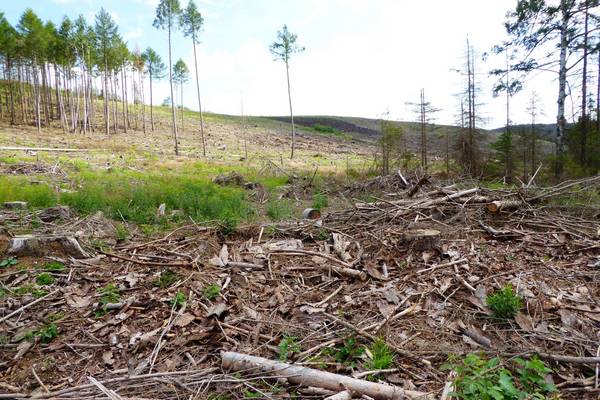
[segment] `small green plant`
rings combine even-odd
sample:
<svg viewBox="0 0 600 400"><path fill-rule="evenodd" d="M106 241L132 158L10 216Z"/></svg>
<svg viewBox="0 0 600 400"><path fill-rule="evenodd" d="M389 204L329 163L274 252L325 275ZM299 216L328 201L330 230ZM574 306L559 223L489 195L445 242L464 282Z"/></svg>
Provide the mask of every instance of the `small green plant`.
<svg viewBox="0 0 600 400"><path fill-rule="evenodd" d="M51 342L54 338L58 336L58 329L56 325L57 324L52 323L50 324L45 326L41 328L36 331L35 335L39 337L42 343L47 343Z"/></svg>
<svg viewBox="0 0 600 400"><path fill-rule="evenodd" d="M0 345L4 345L10 343L10 337L7 335L0 335Z"/></svg>
<svg viewBox="0 0 600 400"><path fill-rule="evenodd" d="M278 347L279 351L279 359L282 361L286 361L291 354L295 352L300 352L300 346L297 341L297 338L291 336L285 335L280 342Z"/></svg>
<svg viewBox="0 0 600 400"><path fill-rule="evenodd" d="M316 239L317 237L317 240L329 240L330 236L329 231L325 229L321 228L317 231Z"/></svg>
<svg viewBox="0 0 600 400"><path fill-rule="evenodd" d="M368 364L367 362L367 368L371 370L376 370L387 369L391 367L393 363L395 357L393 352L384 340L378 337L373 343L369 350L373 358Z"/></svg>
<svg viewBox="0 0 600 400"><path fill-rule="evenodd" d="M21 296L29 294L36 298L39 298L44 296L49 293L45 291L40 289L35 285L28 284L21 287L17 287L11 290L17 295Z"/></svg>
<svg viewBox="0 0 600 400"><path fill-rule="evenodd" d="M176 308L183 306L187 299L185 294L183 292L179 291L175 294L175 295L173 299L171 301L171 305Z"/></svg>
<svg viewBox="0 0 600 400"><path fill-rule="evenodd" d="M363 355L365 351L364 347L358 344L357 340L353 337L348 337L350 338L345 339L341 346L336 347L334 354L333 353L336 362L343 364L352 366L356 365L356 361Z"/></svg>
<svg viewBox="0 0 600 400"><path fill-rule="evenodd" d="M244 393L244 398L261 398L262 396L262 394L256 391L251 390L249 389L245 389L243 395Z"/></svg>
<svg viewBox="0 0 600 400"><path fill-rule="evenodd" d="M154 283L154 285L159 287L162 288L166 288L170 286L179 280L179 275L168 269L162 271L159 276L158 278Z"/></svg>
<svg viewBox="0 0 600 400"><path fill-rule="evenodd" d="M204 286L203 292L204 296L209 300L213 300L217 298L220 294L220 290L221 290L220 286L216 284L212 284L205 287Z"/></svg>
<svg viewBox="0 0 600 400"><path fill-rule="evenodd" d="M220 221L218 225L218 231L221 235L226 236L233 234L236 230L238 224L238 220L234 216L226 215Z"/></svg>
<svg viewBox="0 0 600 400"><path fill-rule="evenodd" d="M495 319L504 320L514 318L523 305L523 301L521 297L515 293L513 287L507 284L504 288L486 297L486 302L491 311L493 316Z"/></svg>
<svg viewBox="0 0 600 400"><path fill-rule="evenodd" d="M312 208L313 208L317 210L321 210L327 207L328 205L328 199L326 195L322 193L316 193L313 195L313 199Z"/></svg>
<svg viewBox="0 0 600 400"><path fill-rule="evenodd" d="M52 313L48 315L47 320L49 322L55 322L64 318L65 316L65 312L61 311L53 313Z"/></svg>
<svg viewBox="0 0 600 400"><path fill-rule="evenodd" d="M554 385L546 382L545 376L552 371L545 366L543 362L535 357L529 360L515 359L515 363L518 367L515 372L517 378L508 368L504 366L499 358L495 357L488 360L477 354L470 354L461 360L456 357L451 357L449 364L445 364L441 369L451 369L455 371L454 390L450 395L463 400L496 400L547 399L546 395L556 391Z"/></svg>
<svg viewBox="0 0 600 400"><path fill-rule="evenodd" d="M113 283L109 283L104 287L99 290L101 296L100 301L101 307L105 308L107 304L115 303L119 302L120 298L120 294L119 290Z"/></svg>
<svg viewBox="0 0 600 400"><path fill-rule="evenodd" d="M126 240L128 239L130 235L128 230L125 224L119 223L121 224L115 224L116 236L117 241L121 242Z"/></svg>
<svg viewBox="0 0 600 400"><path fill-rule="evenodd" d="M292 204L288 201L280 200L275 201L271 201L267 204L266 213L269 218L273 221L278 221L291 218L294 214Z"/></svg>
<svg viewBox="0 0 600 400"><path fill-rule="evenodd" d="M50 285L54 283L55 279L50 273L42 273L38 275L36 279L37 284L41 286L45 286Z"/></svg>
<svg viewBox="0 0 600 400"><path fill-rule="evenodd" d="M64 270L65 268L64 264L60 263L61 262L51 261L53 262L46 263L43 268L43 269L48 271L59 272Z"/></svg>
<svg viewBox="0 0 600 400"><path fill-rule="evenodd" d="M16 257L10 257L5 259L4 258L1 262L0 260L0 268L3 268L12 266L17 264L18 262L18 261Z"/></svg>

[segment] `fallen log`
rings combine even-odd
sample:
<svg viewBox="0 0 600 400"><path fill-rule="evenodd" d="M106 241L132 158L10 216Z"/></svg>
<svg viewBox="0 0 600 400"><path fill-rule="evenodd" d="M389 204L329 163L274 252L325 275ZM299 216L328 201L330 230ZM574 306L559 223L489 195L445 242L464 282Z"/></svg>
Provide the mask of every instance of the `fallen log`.
<svg viewBox="0 0 600 400"><path fill-rule="evenodd" d="M309 386L343 392L348 391L362 395L366 395L376 399L384 400L393 399L434 399L429 394L422 392L407 390L394 386L366 381L324 371L317 370L301 366L275 361L268 359L235 352L221 352L222 364L223 369L234 371L247 371L260 370L267 373L273 373L279 377L283 377L293 384L304 386Z"/></svg>
<svg viewBox="0 0 600 400"><path fill-rule="evenodd" d="M519 200L499 200L497 201L492 201L486 205L487 210L493 213L497 213L501 211L516 210L520 208L526 204Z"/></svg>

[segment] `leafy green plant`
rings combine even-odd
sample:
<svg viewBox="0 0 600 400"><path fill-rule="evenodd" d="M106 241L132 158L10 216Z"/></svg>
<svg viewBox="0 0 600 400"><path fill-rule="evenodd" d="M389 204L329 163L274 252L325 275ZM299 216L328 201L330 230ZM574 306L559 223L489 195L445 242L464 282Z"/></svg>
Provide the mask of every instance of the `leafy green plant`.
<svg viewBox="0 0 600 400"><path fill-rule="evenodd" d="M18 261L16 257L10 257L5 259L4 258L1 262L0 260L0 268L3 268L12 266L17 264L18 262Z"/></svg>
<svg viewBox="0 0 600 400"><path fill-rule="evenodd" d="M65 313L64 311L60 311L58 312L52 313L48 315L47 320L49 322L54 322L62 319L65 317Z"/></svg>
<svg viewBox="0 0 600 400"><path fill-rule="evenodd" d="M364 347L358 344L357 340L353 337L348 337L350 338L345 339L342 345L335 348L334 357L336 362L347 365L354 366L359 358L363 355L365 351Z"/></svg>
<svg viewBox="0 0 600 400"><path fill-rule="evenodd" d="M523 300L519 295L515 293L513 287L507 284L504 288L486 297L486 303L492 312L494 319L504 320L514 318L523 305Z"/></svg>
<svg viewBox="0 0 600 400"><path fill-rule="evenodd" d="M322 193L316 193L313 195L313 199L312 208L313 208L317 210L321 210L327 207L328 205L328 199L326 195Z"/></svg>
<svg viewBox="0 0 600 400"><path fill-rule="evenodd" d="M371 370L376 370L387 369L391 367L393 363L395 357L393 352L384 340L378 337L373 343L369 350L373 358L370 362L367 363L367 368Z"/></svg>
<svg viewBox="0 0 600 400"><path fill-rule="evenodd" d="M262 394L256 391L251 390L249 389L245 389L243 395L244 393L244 398L261 398L262 396Z"/></svg>
<svg viewBox="0 0 600 400"><path fill-rule="evenodd" d="M39 298L44 296L49 293L45 291L40 289L35 285L28 284L30 285L26 285L12 289L11 290L17 295L24 295L29 294L36 298Z"/></svg>
<svg viewBox="0 0 600 400"><path fill-rule="evenodd" d="M461 360L452 356L449 364L445 364L441 369L453 369L457 375L454 381L454 392L450 395L463 400L502 400L545 399L546 395L556 391L555 387L545 381L545 375L551 371L537 357L530 360L515 359L515 363L520 366L516 371L517 381L509 369L502 365L501 361L497 356L488 360L476 354L470 354Z"/></svg>
<svg viewBox="0 0 600 400"><path fill-rule="evenodd" d="M282 361L286 361L291 354L292 353L300 351L300 346L298 342L297 343L297 338L292 336L285 335L280 342L278 347L279 351L279 359Z"/></svg>
<svg viewBox="0 0 600 400"><path fill-rule="evenodd" d="M35 335L39 337L42 343L47 343L51 342L54 338L58 336L58 329L56 325L57 324L52 323L51 324L44 326L36 331Z"/></svg>
<svg viewBox="0 0 600 400"><path fill-rule="evenodd" d="M36 280L37 284L41 286L45 286L50 285L54 283L55 279L50 273L40 273L39 275L38 273Z"/></svg>
<svg viewBox="0 0 600 400"><path fill-rule="evenodd" d="M48 271L59 272L64 270L65 268L64 264L60 263L61 262L51 261L53 262L49 262L44 265L43 269Z"/></svg>
<svg viewBox="0 0 600 400"><path fill-rule="evenodd" d="M100 303L102 307L106 307L107 304L115 303L119 302L120 298L120 293L118 288L113 283L109 283L104 287L99 290L100 294L101 294Z"/></svg>
<svg viewBox="0 0 600 400"><path fill-rule="evenodd" d="M161 288L165 288L170 286L179 280L180 276L169 269L165 269L167 270L162 271L159 276L158 278L154 283L154 285L159 287Z"/></svg>
<svg viewBox="0 0 600 400"><path fill-rule="evenodd" d="M215 299L220 295L220 291L221 289L219 285L215 284L211 284L203 288L203 293L206 298L211 301Z"/></svg>
<svg viewBox="0 0 600 400"><path fill-rule="evenodd" d="M185 294L183 292L179 291L175 294L175 295L173 299L171 301L171 305L176 308L180 307L185 303L187 299Z"/></svg>

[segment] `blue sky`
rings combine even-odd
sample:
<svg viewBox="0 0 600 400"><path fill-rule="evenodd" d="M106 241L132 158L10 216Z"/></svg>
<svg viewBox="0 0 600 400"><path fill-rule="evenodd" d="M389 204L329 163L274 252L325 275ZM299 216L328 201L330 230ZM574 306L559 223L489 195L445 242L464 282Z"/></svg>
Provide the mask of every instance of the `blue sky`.
<svg viewBox="0 0 600 400"><path fill-rule="evenodd" d="M467 33L479 51L486 51L504 38L503 23L505 14L517 1L511 0L195 0L205 19L205 26L199 51L200 84L205 108L210 111L235 114L239 113L241 96L246 114L261 115L284 115L288 112L284 66L272 60L267 48L283 24L287 24L307 50L293 59L291 68L294 109L297 114L343 115L377 117L386 112L394 119L410 120L415 117L406 103L418 100L420 89L425 88L426 95L433 104L443 110L438 117L438 122L455 123L457 108L456 93L461 90L461 79L453 70L461 65ZM59 22L65 14L72 18L82 13L91 22L101 6L112 14L131 49L151 46L167 59L166 34L152 27L157 0L21 0L17 2L3 0L1 9L14 24L26 8L31 6L42 19ZM554 86L547 83L555 78L546 76L534 79L524 92L515 97L513 108L518 111L512 117L515 122L528 122L525 107L530 91L535 88L542 96L547 121L554 120ZM481 72L483 111L490 127L501 126L505 120L503 99L492 98L490 88L493 82L484 73L495 66L492 60L478 66ZM193 55L190 40L175 32L173 49L174 59L182 58L193 72ZM184 88L184 104L191 108L197 108L193 78ZM167 82L159 82L155 88L155 102L160 103L168 94Z"/></svg>

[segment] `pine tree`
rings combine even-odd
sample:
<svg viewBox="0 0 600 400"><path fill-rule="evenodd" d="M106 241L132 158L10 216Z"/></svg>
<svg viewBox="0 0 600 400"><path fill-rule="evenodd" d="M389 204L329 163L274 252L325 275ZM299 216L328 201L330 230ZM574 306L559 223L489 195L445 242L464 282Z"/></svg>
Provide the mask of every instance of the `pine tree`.
<svg viewBox="0 0 600 400"><path fill-rule="evenodd" d="M179 84L180 88L180 93L181 101L180 105L181 121L181 132L183 132L184 121L183 90L183 86L189 79L189 70L187 66L183 60L179 59L176 63L174 68L173 75L173 80Z"/></svg>
<svg viewBox="0 0 600 400"><path fill-rule="evenodd" d="M148 47L142 55L144 57L146 65L146 70L149 77L150 83L150 108L151 130L154 131L153 104L153 80L159 80L165 78L165 73L166 67L161 58L152 48Z"/></svg>
<svg viewBox="0 0 600 400"><path fill-rule="evenodd" d="M105 134L109 134L110 124L109 101L108 87L109 65L117 36L118 29L109 13L102 7L95 18L95 25L96 45L100 61L99 66L103 73L103 89Z"/></svg>
<svg viewBox="0 0 600 400"><path fill-rule="evenodd" d="M278 31L277 35L277 39L270 47L270 51L275 57L276 62L279 60L285 62L286 71L288 95L290 113L292 129L291 158L292 160L294 156L295 142L295 129L291 94L291 90L289 74L289 65L292 55L298 53L305 51L305 47L300 46L296 43L297 39L297 36L289 31L287 25L284 25L281 31Z"/></svg>
<svg viewBox="0 0 600 400"><path fill-rule="evenodd" d="M171 42L172 32L175 28L181 11L179 0L160 0L156 10L156 17L153 24L156 29L166 29L168 33L169 63L169 79L171 96L172 126L172 131L175 144L175 155L179 154L177 133L177 129L173 91L173 74L172 51L172 46Z"/></svg>
<svg viewBox="0 0 600 400"><path fill-rule="evenodd" d="M200 127L203 150L203 155L206 156L206 146L204 132L204 122L201 98L198 71L198 65L196 49L196 44L199 43L199 34L204 24L204 20L201 14L197 9L196 5L193 0L190 0L187 7L183 13L181 19L184 35L192 39L194 56L195 75L200 119Z"/></svg>

